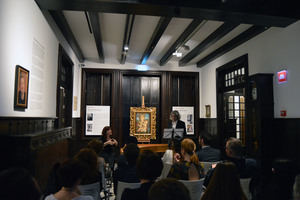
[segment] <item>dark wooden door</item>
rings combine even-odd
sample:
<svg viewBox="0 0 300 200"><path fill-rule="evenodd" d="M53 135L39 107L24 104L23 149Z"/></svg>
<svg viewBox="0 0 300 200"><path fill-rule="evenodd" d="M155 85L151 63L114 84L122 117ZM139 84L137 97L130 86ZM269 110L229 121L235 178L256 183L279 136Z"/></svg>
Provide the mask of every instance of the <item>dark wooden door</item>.
<svg viewBox="0 0 300 200"><path fill-rule="evenodd" d="M130 128L130 107L141 107L142 96L144 96L145 102L145 107L156 107L156 133L157 139L152 143L160 142L158 131L160 130L160 77L156 77L124 75L122 78L122 123L123 139L125 140L129 136Z"/></svg>
<svg viewBox="0 0 300 200"><path fill-rule="evenodd" d="M73 63L61 46L59 48L58 73L57 76L57 115L58 119L57 122L57 126L60 128L65 127L72 126L72 107L73 85Z"/></svg>

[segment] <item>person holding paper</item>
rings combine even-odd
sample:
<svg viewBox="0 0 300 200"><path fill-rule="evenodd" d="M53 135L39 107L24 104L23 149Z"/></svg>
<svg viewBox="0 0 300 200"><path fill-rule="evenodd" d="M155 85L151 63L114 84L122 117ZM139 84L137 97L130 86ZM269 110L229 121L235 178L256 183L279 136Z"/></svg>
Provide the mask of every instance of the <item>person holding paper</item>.
<svg viewBox="0 0 300 200"><path fill-rule="evenodd" d="M170 122L168 127L174 129L184 129L183 135L183 139L186 135L186 129L185 122L181 121L180 119L180 115L178 111L175 110L170 113L170 118L171 122Z"/></svg>
<svg viewBox="0 0 300 200"><path fill-rule="evenodd" d="M118 146L118 142L113 138L112 137L112 130L110 126L105 126L102 131L101 141L103 142L104 148L102 157L104 157L106 163L109 163L112 168L115 160L117 150L116 150Z"/></svg>

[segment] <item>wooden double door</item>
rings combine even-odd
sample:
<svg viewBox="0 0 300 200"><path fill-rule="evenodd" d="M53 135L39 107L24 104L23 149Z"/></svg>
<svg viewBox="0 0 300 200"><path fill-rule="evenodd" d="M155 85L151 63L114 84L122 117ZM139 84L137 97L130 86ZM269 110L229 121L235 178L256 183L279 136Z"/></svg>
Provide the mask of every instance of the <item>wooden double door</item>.
<svg viewBox="0 0 300 200"><path fill-rule="evenodd" d="M81 112L82 128L81 136L84 137L85 127L85 109L86 105L107 105L111 106L111 118L110 120L114 137L116 137L122 144L129 134L130 126L130 107L141 107L142 96L144 96L146 107L156 107L157 112L156 115L156 140L151 141L151 143L161 143L162 132L164 128L167 128L169 120L169 114L172 110L172 106L194 106L194 111L195 132L198 133L198 128L197 123L199 116L199 77L198 73L186 72L169 72L165 71L153 72L142 72L131 70L116 70L94 69L83 69L82 94Z"/></svg>

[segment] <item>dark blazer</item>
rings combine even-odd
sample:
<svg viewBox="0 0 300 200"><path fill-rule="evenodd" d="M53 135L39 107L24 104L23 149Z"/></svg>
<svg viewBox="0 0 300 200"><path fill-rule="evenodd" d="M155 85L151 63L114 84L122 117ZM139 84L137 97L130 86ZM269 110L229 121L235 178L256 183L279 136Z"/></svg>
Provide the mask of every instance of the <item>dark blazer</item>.
<svg viewBox="0 0 300 200"><path fill-rule="evenodd" d="M145 183L141 184L141 187L136 189L128 189L128 188L123 191L121 198L121 200L148 200L148 192L150 189L150 188L154 182L147 182L149 183Z"/></svg>
<svg viewBox="0 0 300 200"><path fill-rule="evenodd" d="M185 122L184 122L180 120L178 120L176 125L176 129L182 129L183 128L184 129L183 138L186 136L186 129ZM170 121L168 125L168 128L172 128L172 122Z"/></svg>
<svg viewBox="0 0 300 200"><path fill-rule="evenodd" d="M199 161L208 162L213 162L220 161L221 159L221 153L219 149L216 149L209 146L207 146L203 148L198 151L197 154Z"/></svg>

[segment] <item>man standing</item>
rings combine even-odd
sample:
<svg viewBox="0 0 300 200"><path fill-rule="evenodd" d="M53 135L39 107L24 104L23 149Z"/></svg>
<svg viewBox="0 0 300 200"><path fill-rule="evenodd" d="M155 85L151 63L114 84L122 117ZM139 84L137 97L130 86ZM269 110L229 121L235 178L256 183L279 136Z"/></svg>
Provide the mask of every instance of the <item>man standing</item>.
<svg viewBox="0 0 300 200"><path fill-rule="evenodd" d="M170 122L169 124L169 128L176 129L182 129L184 130L183 135L183 139L186 135L186 129L185 122L184 122L180 120L180 116L179 112L175 110L176 111L172 111L170 115L171 124Z"/></svg>

